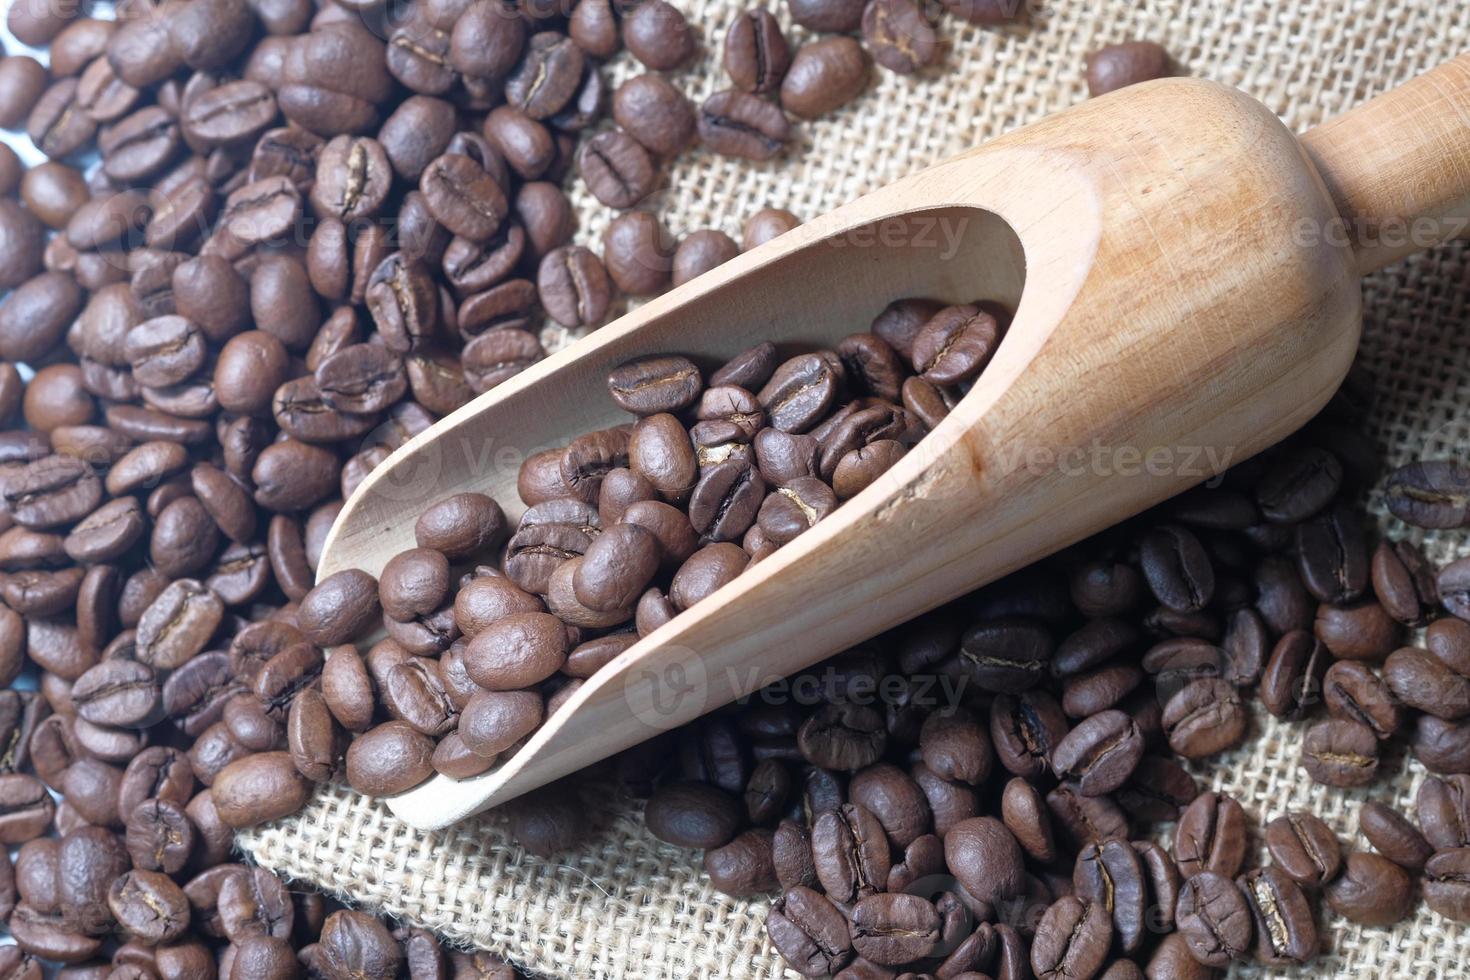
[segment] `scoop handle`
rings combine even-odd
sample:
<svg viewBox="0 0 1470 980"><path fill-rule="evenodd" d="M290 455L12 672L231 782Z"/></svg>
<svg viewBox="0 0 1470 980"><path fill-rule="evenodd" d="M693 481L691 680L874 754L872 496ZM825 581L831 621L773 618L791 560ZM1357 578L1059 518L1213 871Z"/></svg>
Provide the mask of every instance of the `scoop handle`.
<svg viewBox="0 0 1470 980"><path fill-rule="evenodd" d="M1303 228L1302 233L1334 236L1352 245L1360 274L1378 270L1405 257L1470 233L1470 57L1467 53L1310 130L1300 140L1336 204L1344 224L1330 229Z"/></svg>

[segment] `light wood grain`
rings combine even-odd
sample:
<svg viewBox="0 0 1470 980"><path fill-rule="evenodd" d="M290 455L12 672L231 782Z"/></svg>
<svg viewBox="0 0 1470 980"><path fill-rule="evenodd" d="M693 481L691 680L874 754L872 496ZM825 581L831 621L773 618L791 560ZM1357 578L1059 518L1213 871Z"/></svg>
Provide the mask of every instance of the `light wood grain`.
<svg viewBox="0 0 1470 980"><path fill-rule="evenodd" d="M795 542L631 648L597 674L506 764L462 783L439 778L388 803L401 818L424 829L443 826L595 762L1125 519L1278 441L1316 413L1351 364L1361 321L1356 254L1350 241L1301 234L1339 218L1329 187L1361 186L1333 171L1325 183L1294 136L1262 105L1210 82L1178 79L1142 85L1087 103L858 200L673 291L483 396L401 449L366 480L343 510L326 545L320 575L353 565L377 573L389 556L412 544L412 524L426 503L464 489L491 493L516 516L515 468L526 453L624 419L604 393L608 369L639 355L678 350L714 362L765 338L796 349L829 344L863 327L893 298L922 294L957 302L989 297L1016 307L1014 324L982 379L949 417L887 475ZM1335 167L1354 138L1349 127L1319 140L1318 161ZM948 227L958 247L926 247L918 232ZM1411 200L1451 201L1447 186Z"/></svg>
<svg viewBox="0 0 1470 980"><path fill-rule="evenodd" d="M1343 221L1329 232L1352 241L1359 271L1364 274L1384 267L1404 257L1464 235L1470 227L1470 57L1461 56L1303 135L1302 142L1334 199Z"/></svg>

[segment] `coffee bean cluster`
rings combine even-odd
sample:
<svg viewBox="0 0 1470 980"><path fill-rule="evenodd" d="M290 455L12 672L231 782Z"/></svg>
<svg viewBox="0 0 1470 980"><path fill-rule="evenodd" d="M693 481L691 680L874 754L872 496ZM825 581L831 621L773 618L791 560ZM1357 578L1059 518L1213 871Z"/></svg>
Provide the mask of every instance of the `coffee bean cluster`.
<svg viewBox="0 0 1470 980"><path fill-rule="evenodd" d="M511 969L485 956L448 955L426 934L398 930L231 860L232 829L297 810L316 782L341 774L348 733L374 728L347 768L387 787L399 755L419 749L418 725L432 715L443 623L405 594L384 604L402 652L354 658L311 642L325 625L299 618L326 532L344 497L398 444L544 355L537 332L543 313L567 327L593 327L612 314L619 294L651 295L794 226L794 215L770 209L751 216L741 243L710 229L674 245L655 216L638 211L615 218L598 251L573 241L574 217L561 183L576 178L617 208L641 201L658 183L651 165L689 145L697 116L661 73L644 75L607 94L599 65L624 45L654 73L674 69L694 55L694 34L670 4L452 2L404 4L123 0L114 21L79 16L77 5L16 0L7 24L24 43L50 46L49 67L23 55L0 56L0 126L23 129L48 160L30 168L0 145L0 647L0 843L21 848L16 865L0 860L0 913L18 944L0 949L0 975L30 978L63 963L70 978L511 977ZM572 840L566 800L549 791L519 809L512 823L530 848L549 853ZM831 76L819 50L795 90L813 112ZM352 715L350 692L366 679L370 698Z"/></svg>
<svg viewBox="0 0 1470 980"><path fill-rule="evenodd" d="M708 371L683 355L655 356L620 365L606 379L610 397L637 421L593 432L525 459L517 479L524 514L513 529L499 504L481 493L463 493L434 503L415 524L416 547L390 559L377 578L353 568L329 576L303 596L294 620L306 642L283 647L261 665L257 694L286 718L289 755L271 752L232 763L214 784L217 801L245 798L240 820L270 819L298 808L308 780L328 779L345 750L345 775L352 788L373 796L402 794L437 772L457 779L477 775L517 748L581 683L638 640L803 533L877 479L937 424L985 368L1003 334L1003 316L977 306L900 299L884 310L867 332L849 335L834 348L783 358L765 342ZM388 635L362 655L353 644L381 627ZM281 631L279 624L254 624L240 635Z"/></svg>
<svg viewBox="0 0 1470 980"><path fill-rule="evenodd" d="M1463 620L1464 561L1434 572L1419 549L1402 541L1371 544L1354 501L1380 481L1376 458L1358 431L1363 377L1355 377L1322 416L1297 437L1132 521L771 687L618 760L627 790L645 798L648 831L676 846L702 849L710 883L733 896L778 893L766 926L772 944L803 976L896 977L1205 978L1239 960L1294 966L1311 962L1330 942L1317 923L1320 904L1362 925L1389 926L1410 914L1419 898L1444 917L1470 922L1470 623ZM1209 767L1249 736L1252 699L1280 718L1302 722L1302 763L1313 779L1341 788L1369 784L1395 738L1432 771L1417 799L1415 820L1378 802L1362 806L1359 826L1372 849L1349 853L1320 819L1303 812L1252 815L1226 793L1201 792L1185 760ZM1415 523L1438 528L1470 526L1470 470L1437 462L1410 465L1382 481L1390 508ZM1258 832L1271 859L1259 867L1248 861ZM1428 625L1422 646L1404 646L1410 630ZM1154 842L1160 827L1172 823L1172 849Z"/></svg>

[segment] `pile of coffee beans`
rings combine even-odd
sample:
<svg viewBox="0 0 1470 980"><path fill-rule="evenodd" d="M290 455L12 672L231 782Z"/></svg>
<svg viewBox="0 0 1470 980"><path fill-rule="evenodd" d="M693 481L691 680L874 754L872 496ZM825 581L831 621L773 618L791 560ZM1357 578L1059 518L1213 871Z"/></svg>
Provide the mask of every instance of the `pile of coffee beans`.
<svg viewBox="0 0 1470 980"><path fill-rule="evenodd" d="M0 911L18 945L0 949L0 975L30 978L61 962L66 977L510 977L510 969L488 957L446 956L427 934L397 930L231 861L232 830L297 810L316 783L349 771L380 792L425 761L416 757L452 677L440 678L438 659L460 627L423 604L435 569L408 561L383 608L397 646L358 657L313 643L333 626L302 611L326 532L345 497L389 452L440 417L540 359L543 316L571 329L593 328L615 312L619 297L657 294L795 226L795 215L771 208L751 216L740 242L712 228L674 242L654 213L633 210L614 218L599 245L580 244L564 184L575 179L616 210L648 202L665 161L702 140L713 150L763 158L788 147L793 124L849 102L869 81L867 59L846 36L792 49L761 10L738 19L725 52L734 87L696 111L670 74L699 54L696 34L670 3L425 0L409 4L121 0L115 21L82 16L81 5L16 0L6 24L22 43L49 47L48 65L22 54L0 55L0 126L22 129L46 160L32 167L0 144L0 676L0 842L21 847L17 867L0 861ZM571 840L542 816L567 810L551 792L520 807L522 837L544 852ZM874 14L870 44L892 46L918 6L900 1ZM845 32L850 3L805 3L797 19ZM624 47L649 70L609 91L602 65ZM439 527L432 547L459 564L497 533L454 555L455 528ZM990 23L1008 18L981 2L960 13ZM484 763L465 750L449 771Z"/></svg>
<svg viewBox="0 0 1470 980"><path fill-rule="evenodd" d="M666 843L702 850L711 884L735 897L777 893L766 927L773 945L799 974L854 979L905 977L1207 978L1237 960L1279 965L1307 964L1331 945L1317 914L1321 904L1354 923L1389 927L1412 912L1420 896L1436 914L1470 923L1470 622L1464 621L1470 560L1436 569L1407 541L1371 542L1355 501L1380 482L1376 457L1360 433L1361 376L1303 434L1140 517L627 754L617 763L627 791L646 798L646 827ZM1359 825L1372 850L1348 852L1323 821L1306 812L1249 813L1227 793L1201 792L1192 772L1207 772L1250 736L1252 703L1302 726L1301 762L1313 779L1337 788L1370 785L1397 740L1428 769L1412 818L1378 802L1362 806ZM1382 481L1390 509L1409 522L1436 528L1470 527L1470 470L1450 462L1408 465ZM1270 861L1254 865L1255 839L1263 840ZM1426 626L1421 646L1406 645L1411 631Z"/></svg>
<svg viewBox="0 0 1470 980"><path fill-rule="evenodd" d="M804 532L877 479L938 423L987 365L1004 331L1004 312L979 306L899 299L881 313L868 332L850 335L835 347L781 359L774 344L761 343L708 372L684 355L655 356L620 365L606 379L610 397L637 421L588 434L526 458L517 478L524 515L512 530L499 503L480 493L463 493L432 504L415 525L416 547L392 557L377 578L353 568L330 575L303 597L294 617L299 641L280 648L259 666L255 695L285 719L289 755L274 751L231 762L214 782L215 799L228 809L235 796L273 799L275 808L241 813L235 825L289 813L301 804L307 781L329 778L344 755L347 783L365 795L398 795L438 772L457 779L478 775L516 748L589 677L632 644ZM388 635L362 655L353 644L381 628ZM257 623L239 634L245 638L268 629Z"/></svg>

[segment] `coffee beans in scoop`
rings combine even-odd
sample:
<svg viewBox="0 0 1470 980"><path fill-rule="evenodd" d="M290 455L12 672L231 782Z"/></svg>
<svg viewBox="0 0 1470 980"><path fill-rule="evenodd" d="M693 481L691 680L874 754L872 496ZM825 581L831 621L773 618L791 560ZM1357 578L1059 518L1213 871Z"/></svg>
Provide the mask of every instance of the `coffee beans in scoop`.
<svg viewBox="0 0 1470 980"><path fill-rule="evenodd" d="M563 447L534 454L522 466L517 483L525 513L513 528L497 501L470 491L435 502L414 526L418 546L390 559L376 580L360 570L339 571L303 595L296 618L304 640L263 663L257 692L289 723L290 756L303 778L316 778L343 745L348 784L369 795L401 794L437 772L459 779L485 772L523 743L576 688L634 642L805 532L900 461L980 375L1001 340L1004 325L988 307L901 300L879 317L872 331L847 337L834 347L781 359L768 342L706 369L680 354L653 356L618 366L607 377L608 397L635 418L630 424L579 435ZM1118 733L1100 726L1095 738L1076 747L1079 768L1111 753ZM387 634L362 655L351 645L381 627ZM294 809L285 792L276 795L281 810ZM902 355L880 330L911 351Z"/></svg>

